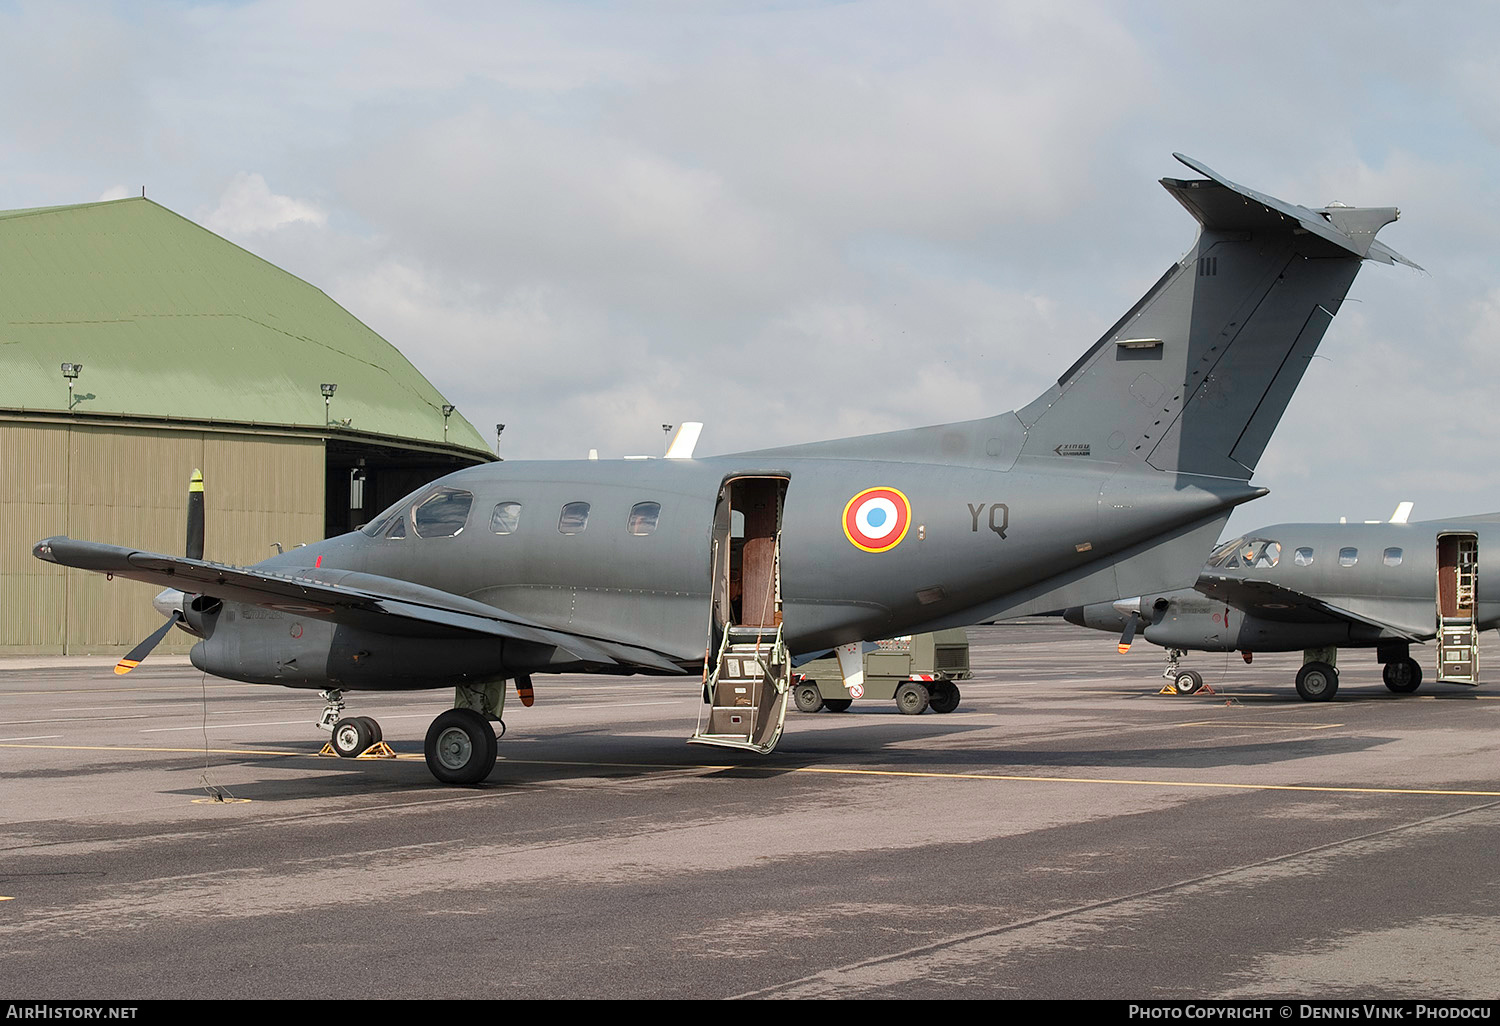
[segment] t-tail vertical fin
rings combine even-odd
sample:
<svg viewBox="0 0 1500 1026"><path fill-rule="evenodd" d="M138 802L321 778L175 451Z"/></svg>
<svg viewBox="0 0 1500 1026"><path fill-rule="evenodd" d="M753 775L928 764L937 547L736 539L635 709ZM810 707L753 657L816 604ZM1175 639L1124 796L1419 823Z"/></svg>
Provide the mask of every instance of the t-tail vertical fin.
<svg viewBox="0 0 1500 1026"><path fill-rule="evenodd" d="M1416 266L1374 240L1375 232L1398 216L1394 208L1331 207L1319 211L1292 205L1235 184L1180 154L1180 161L1208 176L1205 180L1162 179L1162 184L1202 225L1195 247L1041 397L1017 413L1027 432L1023 457L1141 463L1160 471L1249 479L1321 339L1365 259Z"/></svg>

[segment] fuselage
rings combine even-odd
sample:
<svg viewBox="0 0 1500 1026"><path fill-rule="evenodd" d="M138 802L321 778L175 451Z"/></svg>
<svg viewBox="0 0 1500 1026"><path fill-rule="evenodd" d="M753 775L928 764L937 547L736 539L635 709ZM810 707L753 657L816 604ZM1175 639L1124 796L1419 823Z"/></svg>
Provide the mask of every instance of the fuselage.
<svg viewBox="0 0 1500 1026"><path fill-rule="evenodd" d="M937 463L762 457L689 460L510 462L466 469L428 485L358 531L285 552L257 566L280 571L348 570L441 590L538 623L652 649L686 668L701 663L709 635L712 531L716 503L727 478L772 473L788 479L779 546L785 637L793 654L812 653L850 641L976 621L1045 591L1045 582L1081 577L1093 562L1180 528L1223 517L1230 506L1259 492L1240 481L1199 488L1183 477L1116 467L1082 466L1065 458L1012 462L1003 471ZM216 674L307 685L325 680L317 645L363 651L400 642L361 637L327 623L291 624L296 612L243 608L234 617L239 635L259 631L275 642L262 646L228 631L201 644L194 660ZM408 688L425 666L434 686L448 681L447 658L460 676L500 675L515 669L516 655L483 640L430 646L388 682ZM852 498L873 487L896 488L909 503L909 519L900 542L881 552L862 548L847 534L845 517ZM422 527L416 510L436 494L461 495L463 516ZM401 664L402 659L367 659L373 676L362 684L346 673L342 684L383 687L376 667ZM292 660L287 635L295 628L308 655ZM641 508L652 511L651 529L642 531Z"/></svg>
<svg viewBox="0 0 1500 1026"><path fill-rule="evenodd" d="M1163 647L1207 651L1292 651L1328 647L1371 647L1403 638L1427 641L1436 635L1439 616L1439 540L1472 536L1478 556L1474 621L1481 630L1500 626L1500 573L1482 572L1488 555L1500 541L1500 515L1403 524L1278 524L1219 546L1204 568L1199 587L1140 597L1138 603L1102 603L1067 611L1072 622L1119 634L1132 610L1138 608L1144 624L1140 634ZM1218 580L1251 599L1229 601L1213 592ZM1310 602L1296 602L1281 590L1309 598ZM1319 609L1321 604L1353 615L1345 616ZM1270 586L1259 596L1253 590L1257 581Z"/></svg>

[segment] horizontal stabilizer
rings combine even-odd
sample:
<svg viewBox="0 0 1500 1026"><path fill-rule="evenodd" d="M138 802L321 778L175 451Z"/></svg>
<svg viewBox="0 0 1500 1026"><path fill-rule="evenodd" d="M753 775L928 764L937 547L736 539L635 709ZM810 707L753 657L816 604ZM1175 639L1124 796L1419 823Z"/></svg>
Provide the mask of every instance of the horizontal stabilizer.
<svg viewBox="0 0 1500 1026"><path fill-rule="evenodd" d="M1200 162L1179 153L1173 153L1177 160L1208 178L1208 182L1162 179L1163 186L1207 229L1218 231L1249 231L1264 230L1289 221L1298 227L1358 256L1388 264L1399 263L1418 269L1417 265L1374 240L1378 230L1399 218L1399 211L1394 207L1364 208L1337 206L1314 210L1287 202L1230 181Z"/></svg>

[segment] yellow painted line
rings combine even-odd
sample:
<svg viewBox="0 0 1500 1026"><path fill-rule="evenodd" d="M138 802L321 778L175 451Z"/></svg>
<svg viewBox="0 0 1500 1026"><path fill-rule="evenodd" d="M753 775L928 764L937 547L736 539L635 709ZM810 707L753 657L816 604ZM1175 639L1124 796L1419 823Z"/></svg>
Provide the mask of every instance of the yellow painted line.
<svg viewBox="0 0 1500 1026"><path fill-rule="evenodd" d="M1186 727L1209 726L1213 727L1293 730L1310 730L1329 729L1345 726L1341 723L1321 724L1307 724L1294 722L1277 724L1238 722L1230 720L1220 721L1197 721L1174 724L1175 726Z"/></svg>
<svg viewBox="0 0 1500 1026"><path fill-rule="evenodd" d="M1424 789L1261 784L1191 781L1173 781L1109 778L1076 778L1072 777L857 769L853 768L726 765L705 765L701 766L633 763L596 763L538 760L501 759L502 763L521 765L551 765L584 768L608 768L702 770L760 770L766 772L788 772L860 776L1018 782L1118 785L1160 787L1190 787L1255 791L1266 790L1443 796L1500 797L1500 790Z"/></svg>
<svg viewBox="0 0 1500 1026"><path fill-rule="evenodd" d="M15 898L11 896L0 896L0 901L4 901L15 900Z"/></svg>
<svg viewBox="0 0 1500 1026"><path fill-rule="evenodd" d="M860 769L854 768L727 764L669 764L510 759L502 758L496 764L551 766L579 768L652 769L697 772L739 770L896 778L967 780L999 782L1025 782L1233 790L1483 797L1500 797L1500 790L1488 790L1352 787L1320 785L1262 784L1205 781L1175 781L1123 778L1084 778L1053 776ZM156 748L113 746L54 746L3 744L1 748L191 754L204 754L203 748ZM267 750L208 749L209 754L260 755L293 758L316 758L316 753ZM425 756L398 753L397 759L416 760Z"/></svg>
<svg viewBox="0 0 1500 1026"><path fill-rule="evenodd" d="M0 748L34 749L72 751L99 751L180 754L202 754L255 755L297 758L301 757L312 758L318 757L316 751L294 752L281 750L231 749L177 748L134 746L61 746L3 743ZM398 758L415 759L425 758L420 755L398 755Z"/></svg>

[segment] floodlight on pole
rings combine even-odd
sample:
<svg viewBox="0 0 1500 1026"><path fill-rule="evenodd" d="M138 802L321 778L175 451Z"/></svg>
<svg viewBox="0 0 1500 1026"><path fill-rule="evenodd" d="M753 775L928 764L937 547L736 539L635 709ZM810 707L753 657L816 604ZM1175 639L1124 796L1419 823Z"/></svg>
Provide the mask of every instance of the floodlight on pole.
<svg viewBox="0 0 1500 1026"><path fill-rule="evenodd" d="M325 427L331 425L331 399L337 388L337 383L324 383L320 384L320 391L325 401Z"/></svg>
<svg viewBox="0 0 1500 1026"><path fill-rule="evenodd" d="M61 365L61 372L67 382L69 395L68 409L71 410L75 406L74 393L74 382L83 368L82 363L64 362Z"/></svg>
<svg viewBox="0 0 1500 1026"><path fill-rule="evenodd" d="M665 423L661 425L665 435L667 436L666 445L669 449L670 445L670 436L673 426L674 425Z"/></svg>
<svg viewBox="0 0 1500 1026"><path fill-rule="evenodd" d="M449 418L456 408L453 404L442 404L441 410L444 420L444 441L448 441L448 424Z"/></svg>
<svg viewBox="0 0 1500 1026"><path fill-rule="evenodd" d="M496 454L499 458L500 444L501 436L506 426L504 423L496 423Z"/></svg>

